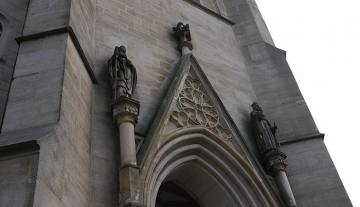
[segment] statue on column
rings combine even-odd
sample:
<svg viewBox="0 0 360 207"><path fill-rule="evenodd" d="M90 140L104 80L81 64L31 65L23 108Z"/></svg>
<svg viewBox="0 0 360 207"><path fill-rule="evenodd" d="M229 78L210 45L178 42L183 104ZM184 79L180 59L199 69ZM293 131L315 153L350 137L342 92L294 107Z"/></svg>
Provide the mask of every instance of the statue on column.
<svg viewBox="0 0 360 207"><path fill-rule="evenodd" d="M259 147L261 152L263 155L270 151L278 151L279 149L279 142L278 137L276 131L277 127L275 123L274 122L274 126L271 125L264 114L261 108L256 101L251 105L253 109L253 110L250 114L252 124L254 133Z"/></svg>
<svg viewBox="0 0 360 207"><path fill-rule="evenodd" d="M110 75L112 88L113 92L113 100L115 100L122 96L131 97L134 92L136 86L137 80L137 76L136 69L129 59L127 58L126 53L126 49L123 45L119 47L115 47L114 53L111 58L108 62L109 71Z"/></svg>

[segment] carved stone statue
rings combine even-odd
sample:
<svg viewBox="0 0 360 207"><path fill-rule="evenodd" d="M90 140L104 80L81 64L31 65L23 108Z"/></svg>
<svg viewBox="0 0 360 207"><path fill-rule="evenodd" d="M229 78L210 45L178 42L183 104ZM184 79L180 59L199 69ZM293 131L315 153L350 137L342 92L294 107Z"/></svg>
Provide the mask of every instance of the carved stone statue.
<svg viewBox="0 0 360 207"><path fill-rule="evenodd" d="M253 109L253 110L250 114L251 119L254 133L256 137L257 142L261 152L263 155L270 151L278 151L279 149L279 144L278 137L276 131L277 127L275 123L274 122L274 126L271 125L264 114L261 108L256 101L251 105Z"/></svg>
<svg viewBox="0 0 360 207"><path fill-rule="evenodd" d="M113 91L113 101L120 97L123 96L127 97L131 97L135 89L137 81L137 76L136 69L126 55L126 49L123 45L119 47L115 47L114 53L111 58L108 62L109 71L111 79L111 83Z"/></svg>

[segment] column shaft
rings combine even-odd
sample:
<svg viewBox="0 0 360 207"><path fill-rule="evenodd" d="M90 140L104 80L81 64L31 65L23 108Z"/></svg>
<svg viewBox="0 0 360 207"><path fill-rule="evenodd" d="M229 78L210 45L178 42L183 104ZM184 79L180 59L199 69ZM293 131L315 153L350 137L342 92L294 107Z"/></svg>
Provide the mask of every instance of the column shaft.
<svg viewBox="0 0 360 207"><path fill-rule="evenodd" d="M120 144L120 156L121 166L122 166L126 164L136 165L136 151L135 140L134 127L133 123L128 122L124 122L119 125Z"/></svg>
<svg viewBox="0 0 360 207"><path fill-rule="evenodd" d="M296 206L295 198L294 197L287 177L286 172L281 170L274 173L274 174L278 188L280 192L283 202L285 202L286 206L288 207L292 207Z"/></svg>

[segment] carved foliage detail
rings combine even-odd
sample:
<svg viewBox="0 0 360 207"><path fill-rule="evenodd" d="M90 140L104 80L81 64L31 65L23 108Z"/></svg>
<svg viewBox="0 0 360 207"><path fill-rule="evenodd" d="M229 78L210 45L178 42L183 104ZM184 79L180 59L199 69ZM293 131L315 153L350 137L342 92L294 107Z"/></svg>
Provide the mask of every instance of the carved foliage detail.
<svg viewBox="0 0 360 207"><path fill-rule="evenodd" d="M115 109L113 113L115 114L116 113L122 113L127 112L133 114L138 115L138 109L136 107L128 105L122 105L122 106Z"/></svg>
<svg viewBox="0 0 360 207"><path fill-rule="evenodd" d="M173 110L170 118L179 128L183 127L196 126L201 126L205 127L220 136L223 140L228 140L232 138L232 134L228 128L223 126L220 122L220 117L219 113L214 104L202 90L203 86L199 80L188 76L185 81L184 87L180 93L177 102L177 108L180 110Z"/></svg>
<svg viewBox="0 0 360 207"><path fill-rule="evenodd" d="M267 168L268 170L272 170L274 172L281 171L285 171L286 168L288 164L286 160L282 158L278 158L280 157L268 161Z"/></svg>

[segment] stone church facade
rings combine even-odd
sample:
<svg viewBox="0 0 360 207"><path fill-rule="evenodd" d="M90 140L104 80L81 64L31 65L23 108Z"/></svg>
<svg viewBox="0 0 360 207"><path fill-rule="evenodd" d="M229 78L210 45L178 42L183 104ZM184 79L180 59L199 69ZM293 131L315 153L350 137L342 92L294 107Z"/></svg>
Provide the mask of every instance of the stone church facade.
<svg viewBox="0 0 360 207"><path fill-rule="evenodd" d="M276 47L254 0L28 0L1 0L0 6L0 206L12 207L33 206L75 207L140 206L152 207L181 206L221 207L276 206L352 206L344 187L323 141L325 135L319 132L286 60L285 51ZM113 56L115 47L125 45L127 57L136 69L137 81L133 96L114 100L108 61ZM277 127L276 136L279 140L281 156L265 157L259 148L250 117L253 102L258 103L271 124L275 122ZM185 34L173 34L180 21L189 27Z"/></svg>

